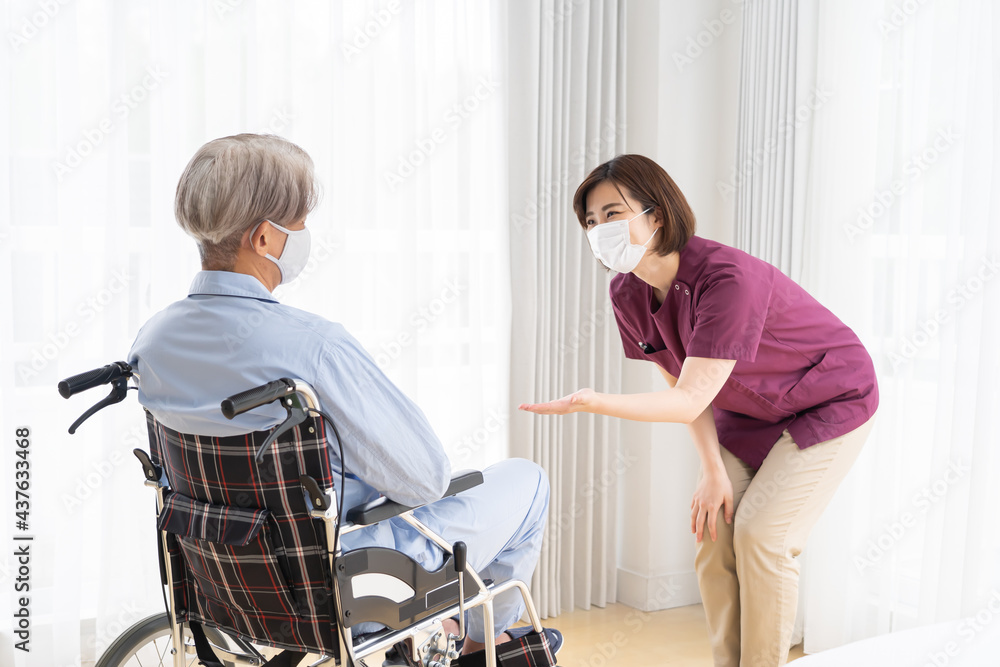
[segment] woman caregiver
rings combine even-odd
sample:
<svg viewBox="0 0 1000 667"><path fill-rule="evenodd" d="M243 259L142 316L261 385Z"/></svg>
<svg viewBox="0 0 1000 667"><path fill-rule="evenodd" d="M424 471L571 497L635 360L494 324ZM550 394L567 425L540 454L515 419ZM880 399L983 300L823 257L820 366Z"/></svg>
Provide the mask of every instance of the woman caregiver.
<svg viewBox="0 0 1000 667"><path fill-rule="evenodd" d="M696 567L716 667L760 667L785 664L796 611L800 553L810 531L852 465L868 435L878 403L878 391L872 359L853 331L788 277L769 264L732 247L693 235L696 221L686 199L669 175L653 161L640 155L621 155L595 168L577 189L572 204L598 260L619 274L611 280L610 294L626 357L655 362L670 388L643 394L602 394L587 388L548 403L520 405L523 410L543 414L588 412L641 421L687 423L703 467L692 502L691 524L697 543ZM706 525L711 540L701 539Z"/></svg>

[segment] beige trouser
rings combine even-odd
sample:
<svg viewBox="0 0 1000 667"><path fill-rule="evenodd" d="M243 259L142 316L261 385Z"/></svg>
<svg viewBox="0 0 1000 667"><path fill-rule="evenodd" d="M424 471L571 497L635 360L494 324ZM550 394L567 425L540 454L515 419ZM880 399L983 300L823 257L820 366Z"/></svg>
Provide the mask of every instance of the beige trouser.
<svg viewBox="0 0 1000 667"><path fill-rule="evenodd" d="M800 450L786 429L756 472L722 447L722 457L733 487L736 510L733 525L727 524L721 509L717 521L717 541L712 542L707 529L697 551L696 568L716 667L772 667L786 664L798 601L799 555L812 528L857 457L871 429L874 416L863 425L840 437Z"/></svg>

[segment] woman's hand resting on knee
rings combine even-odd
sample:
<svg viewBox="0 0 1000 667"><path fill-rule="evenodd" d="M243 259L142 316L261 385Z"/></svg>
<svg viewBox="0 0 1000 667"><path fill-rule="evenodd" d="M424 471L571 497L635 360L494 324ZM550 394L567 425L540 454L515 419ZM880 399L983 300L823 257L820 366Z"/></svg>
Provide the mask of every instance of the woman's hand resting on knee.
<svg viewBox="0 0 1000 667"><path fill-rule="evenodd" d="M720 508L724 508L725 522L732 524L734 511L733 488L729 478L724 469L705 473L701 478L695 491L692 502L691 529L696 536L696 542L702 542L706 522L711 540L716 542L717 534L716 522Z"/></svg>

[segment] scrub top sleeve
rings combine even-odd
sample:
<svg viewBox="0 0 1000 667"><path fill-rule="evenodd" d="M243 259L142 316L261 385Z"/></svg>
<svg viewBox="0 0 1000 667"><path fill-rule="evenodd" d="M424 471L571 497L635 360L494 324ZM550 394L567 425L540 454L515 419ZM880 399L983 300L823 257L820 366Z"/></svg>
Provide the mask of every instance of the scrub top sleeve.
<svg viewBox="0 0 1000 667"><path fill-rule="evenodd" d="M370 356L353 338L345 337L336 344L326 346L320 362L320 382L316 388L322 406L334 419L342 438L346 470L394 501L413 506L428 503L441 498L450 480L451 466L443 447L420 408L392 383Z"/></svg>
<svg viewBox="0 0 1000 667"><path fill-rule="evenodd" d="M687 356L754 362L766 319L772 288L773 277L738 266L729 266L720 270L708 279L693 305L693 330L686 352Z"/></svg>

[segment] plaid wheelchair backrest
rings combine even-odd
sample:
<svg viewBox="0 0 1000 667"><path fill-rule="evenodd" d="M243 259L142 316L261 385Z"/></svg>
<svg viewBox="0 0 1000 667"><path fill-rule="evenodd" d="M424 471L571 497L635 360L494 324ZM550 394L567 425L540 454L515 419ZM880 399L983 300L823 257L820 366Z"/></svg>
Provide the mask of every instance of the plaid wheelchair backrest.
<svg viewBox="0 0 1000 667"><path fill-rule="evenodd" d="M224 627L251 641L287 649L302 649L333 654L337 652L334 606L323 522L309 517L298 476L309 473L326 490L334 486L323 419L311 418L273 443L259 465L253 456L269 432L264 431L229 437L206 437L180 433L159 424L147 410L152 462L164 467L170 486L157 526L168 533L168 550L174 582L177 621L192 621Z"/></svg>

